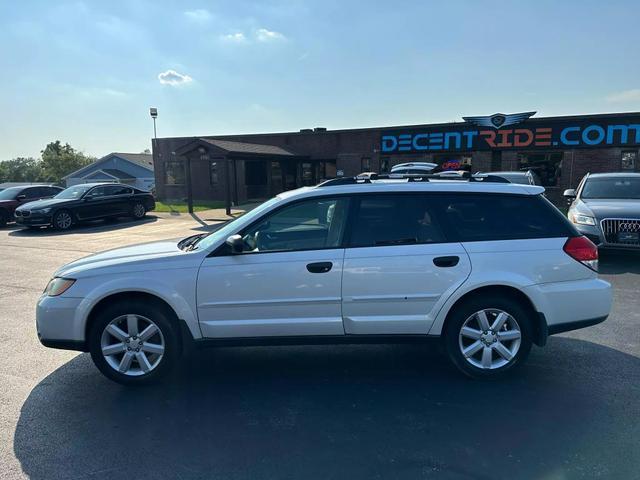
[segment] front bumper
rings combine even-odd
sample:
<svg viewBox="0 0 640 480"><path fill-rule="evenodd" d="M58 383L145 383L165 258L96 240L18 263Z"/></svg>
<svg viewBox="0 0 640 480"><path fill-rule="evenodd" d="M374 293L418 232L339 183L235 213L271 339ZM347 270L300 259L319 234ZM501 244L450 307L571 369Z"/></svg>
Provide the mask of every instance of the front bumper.
<svg viewBox="0 0 640 480"><path fill-rule="evenodd" d="M83 324L79 322L77 316L78 308L83 299L63 296L53 297L43 295L38 302L36 309L36 325L38 337L42 344L49 347L86 351L85 338L85 334Z"/></svg>
<svg viewBox="0 0 640 480"><path fill-rule="evenodd" d="M606 240L602 230L599 226L582 225L574 224L574 226L580 233L588 238L600 249L613 250L631 250L640 251L640 245L636 244L612 243L608 243Z"/></svg>
<svg viewBox="0 0 640 480"><path fill-rule="evenodd" d="M18 225L33 226L47 226L52 224L52 216L47 214L32 214L28 216L24 216L14 215L14 220Z"/></svg>

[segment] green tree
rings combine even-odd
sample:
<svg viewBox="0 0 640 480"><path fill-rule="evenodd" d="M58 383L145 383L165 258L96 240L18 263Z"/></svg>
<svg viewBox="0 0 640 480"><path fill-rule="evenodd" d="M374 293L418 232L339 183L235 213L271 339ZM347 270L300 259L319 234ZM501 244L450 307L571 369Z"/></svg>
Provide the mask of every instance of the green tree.
<svg viewBox="0 0 640 480"><path fill-rule="evenodd" d="M31 157L20 157L13 159L0 162L0 182L37 182L43 180L43 174L41 162Z"/></svg>
<svg viewBox="0 0 640 480"><path fill-rule="evenodd" d="M95 161L95 158L88 156L81 152L77 151L67 143L63 145L58 139L57 141L49 143L41 153L41 164L43 175L42 181L57 183L61 183L64 176L86 166Z"/></svg>

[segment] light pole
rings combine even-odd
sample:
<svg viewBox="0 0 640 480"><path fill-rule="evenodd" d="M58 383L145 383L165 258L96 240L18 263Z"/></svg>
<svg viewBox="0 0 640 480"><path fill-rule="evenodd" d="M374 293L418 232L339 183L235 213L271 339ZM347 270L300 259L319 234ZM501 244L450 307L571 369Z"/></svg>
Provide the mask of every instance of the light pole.
<svg viewBox="0 0 640 480"><path fill-rule="evenodd" d="M157 108L153 107L152 106L149 110L151 118L153 119L154 131L154 139L157 139L156 128L156 119L158 115Z"/></svg>

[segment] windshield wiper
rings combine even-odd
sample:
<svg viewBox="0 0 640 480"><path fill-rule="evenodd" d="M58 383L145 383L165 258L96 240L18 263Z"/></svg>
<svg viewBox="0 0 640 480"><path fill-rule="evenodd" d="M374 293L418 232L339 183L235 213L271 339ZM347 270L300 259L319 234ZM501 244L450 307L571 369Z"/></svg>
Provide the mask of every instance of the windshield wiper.
<svg viewBox="0 0 640 480"><path fill-rule="evenodd" d="M198 242L208 235L208 233L202 233L200 234L193 235L182 240L178 243L178 247L182 250L189 251L193 249Z"/></svg>

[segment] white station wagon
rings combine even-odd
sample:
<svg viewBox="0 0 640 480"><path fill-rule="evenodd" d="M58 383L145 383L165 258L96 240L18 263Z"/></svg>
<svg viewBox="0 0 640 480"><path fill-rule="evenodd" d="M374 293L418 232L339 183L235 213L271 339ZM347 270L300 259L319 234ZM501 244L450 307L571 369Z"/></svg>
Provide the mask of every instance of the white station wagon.
<svg viewBox="0 0 640 480"><path fill-rule="evenodd" d="M127 384L146 383L167 373L193 345L243 344L405 342L440 336L450 359L461 371L473 377L495 377L513 369L525 360L533 343L542 347L549 335L593 325L606 319L612 304L611 286L596 275L598 250L545 199L542 187L501 183L489 176L462 180L440 180L432 176L400 178L373 175L367 178L344 178L281 194L210 234L121 248L83 258L58 269L37 304L37 329L40 340L45 346L89 351L97 367L110 379Z"/></svg>

